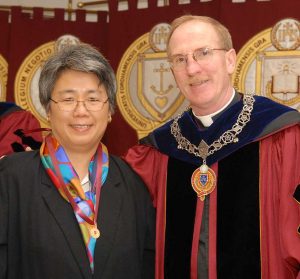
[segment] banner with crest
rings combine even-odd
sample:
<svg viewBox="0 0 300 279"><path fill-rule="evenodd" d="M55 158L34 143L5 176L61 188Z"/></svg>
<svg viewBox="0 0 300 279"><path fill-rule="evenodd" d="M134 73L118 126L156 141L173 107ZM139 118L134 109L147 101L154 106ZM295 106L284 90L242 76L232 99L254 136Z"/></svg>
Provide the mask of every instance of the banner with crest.
<svg viewBox="0 0 300 279"><path fill-rule="evenodd" d="M76 12L76 20L65 20L65 10L55 9L53 17L46 16L42 8L34 8L32 14L24 13L20 7L12 7L10 13L0 11L0 100L13 101L25 109L31 110L39 120L42 126L46 126L45 114L39 103L37 84L41 65L54 50L67 44L82 41L96 46L108 59L116 72L118 85L118 108L103 140L111 152L120 155L141 138L187 107L188 103L182 97L175 83L166 58L166 43L170 21L183 14L193 14L211 16L223 23L228 28L232 35L234 46L238 53L238 62L236 71L232 77L234 86L241 91L254 91L277 101L299 109L299 0L279 1L281 0L255 1L245 0L244 2L213 0L207 1L191 0L181 4L176 0L169 0L169 6L157 6L157 1L148 1L148 8L138 8L138 0L127 0L128 9L119 11L119 0L109 0L109 12L99 12L97 22L87 22L85 11L80 10Z"/></svg>
<svg viewBox="0 0 300 279"><path fill-rule="evenodd" d="M270 28L263 30L250 39L239 52L236 70L233 79L234 86L243 92L257 92L257 94L270 98L277 102L294 108L300 111L300 21L293 18L287 18L281 20Z"/></svg>
<svg viewBox="0 0 300 279"><path fill-rule="evenodd" d="M11 13L11 32L15 36L10 36L9 47L9 64L7 90L10 94L6 97L8 101L14 101L23 108L32 112L38 119L42 126L47 126L46 115L39 101L38 94L38 80L42 64L54 51L68 44L75 44L81 41L93 44L100 48L104 54L106 50L105 41L98 39L106 36L106 13L99 15L99 22L91 24L85 21L85 11L79 11L76 15L76 22L69 21L65 21L64 16L64 10L60 9L56 10L53 18L45 18L43 14L43 9L39 8L34 8L33 13L30 17L22 12L20 7L13 7Z"/></svg>

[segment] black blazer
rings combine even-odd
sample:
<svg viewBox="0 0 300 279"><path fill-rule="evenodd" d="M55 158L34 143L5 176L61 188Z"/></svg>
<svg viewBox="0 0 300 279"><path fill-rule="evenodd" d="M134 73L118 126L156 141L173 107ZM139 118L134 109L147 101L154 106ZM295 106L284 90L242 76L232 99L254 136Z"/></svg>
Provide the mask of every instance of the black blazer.
<svg viewBox="0 0 300 279"><path fill-rule="evenodd" d="M155 214L149 194L139 177L119 158L110 155L109 172L101 193L98 222L101 235L96 244L94 258L95 270L93 275L90 269L85 247L79 227L71 205L62 198L46 173L41 163L38 151L15 153L0 160L0 279L86 279L90 278L113 279L125 279L154 278L154 250Z"/></svg>

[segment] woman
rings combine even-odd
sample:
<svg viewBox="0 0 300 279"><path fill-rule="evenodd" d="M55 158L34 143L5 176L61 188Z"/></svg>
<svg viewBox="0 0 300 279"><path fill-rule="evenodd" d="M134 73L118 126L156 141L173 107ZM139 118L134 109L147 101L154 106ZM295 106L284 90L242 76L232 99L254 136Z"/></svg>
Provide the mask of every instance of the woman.
<svg viewBox="0 0 300 279"><path fill-rule="evenodd" d="M24 278L33 279L102 278L152 278L154 271L154 212L148 192L142 182L128 166L117 157L109 155L105 146L101 141L114 110L116 89L116 82L112 68L103 56L94 48L85 44L81 44L68 47L50 57L43 67L39 82L40 101L45 109L52 132L46 136L39 151L22 152L0 159L0 278L17 279Z"/></svg>

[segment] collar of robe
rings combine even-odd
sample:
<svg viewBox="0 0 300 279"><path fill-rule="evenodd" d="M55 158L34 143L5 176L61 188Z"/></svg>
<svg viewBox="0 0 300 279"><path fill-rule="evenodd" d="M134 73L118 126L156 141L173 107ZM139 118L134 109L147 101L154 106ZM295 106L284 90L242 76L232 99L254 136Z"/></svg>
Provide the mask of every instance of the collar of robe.
<svg viewBox="0 0 300 279"><path fill-rule="evenodd" d="M238 142L229 144L207 158L207 163L209 166L234 152L247 144L257 140L264 129L273 121L280 116L294 109L282 105L264 97L258 96L254 96L255 100L253 110L251 114L251 119L244 128L242 132L238 135L239 140ZM241 100L233 104L228 106L214 121L207 129L200 129L194 119L191 110L184 112L182 116L178 121L182 134L186 138L192 143L198 146L202 139L209 145L223 134L227 130L231 129L232 125L236 122L237 118L243 107L243 101ZM178 145L170 130L170 126L174 120L170 120L169 122L152 132L158 149L163 153L167 155L183 161L191 163L197 166L201 165L202 159L191 154L184 150L177 149Z"/></svg>

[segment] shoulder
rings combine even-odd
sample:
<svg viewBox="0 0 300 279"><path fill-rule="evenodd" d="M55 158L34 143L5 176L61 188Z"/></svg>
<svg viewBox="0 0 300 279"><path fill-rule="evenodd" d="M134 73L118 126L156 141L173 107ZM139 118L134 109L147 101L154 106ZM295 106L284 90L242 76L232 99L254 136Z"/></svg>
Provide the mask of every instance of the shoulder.
<svg viewBox="0 0 300 279"><path fill-rule="evenodd" d="M155 139L152 137L151 136L151 140L149 136L145 138L143 138L141 143L134 146L128 149L124 157L126 158L129 156L146 159L152 156L164 156L158 149Z"/></svg>
<svg viewBox="0 0 300 279"><path fill-rule="evenodd" d="M109 157L110 161L110 167L115 167L119 169L121 171L129 171L130 173L130 169L128 165L119 157L114 155L110 155Z"/></svg>
<svg viewBox="0 0 300 279"><path fill-rule="evenodd" d="M300 148L300 124L291 126L285 127L278 131L270 134L260 139L262 150L269 151L271 156L275 156L277 160L280 156L284 156L286 158L283 162L286 160L294 162L298 162L300 159L300 152L298 151ZM300 164L295 164L298 165Z"/></svg>
<svg viewBox="0 0 300 279"><path fill-rule="evenodd" d="M33 188L35 190L39 180L41 167L40 166L40 159L39 155L37 151L31 151L25 152L14 153L6 156L0 160L0 193L8 191L14 195L14 193L18 192L20 196L13 197L17 200L20 197L24 198L25 196L32 195ZM30 187L31 191L28 191L28 187Z"/></svg>
<svg viewBox="0 0 300 279"><path fill-rule="evenodd" d="M162 153L157 149L159 147L150 146L142 144L139 144L132 147L128 150L124 156L124 160L137 172L141 174L145 173L154 169L158 166L162 166L163 162L167 160L168 156Z"/></svg>
<svg viewBox="0 0 300 279"><path fill-rule="evenodd" d="M28 118L34 117L30 112L22 109L18 107L11 107L11 108L5 111L2 115L3 120L8 121L12 118L16 120L18 119L22 119L23 117Z"/></svg>
<svg viewBox="0 0 300 279"><path fill-rule="evenodd" d="M265 123L264 127L258 137L261 138L271 134L273 134L286 128L300 123L300 113L296 110L290 107L283 105L263 96L255 96L255 103L254 108L253 117L256 117L259 123Z"/></svg>
<svg viewBox="0 0 300 279"><path fill-rule="evenodd" d="M125 179L132 178L130 179L134 179L138 177L136 174L129 165L129 164L119 157L114 155L110 155L110 167L112 171L120 173L118 174Z"/></svg>
<svg viewBox="0 0 300 279"><path fill-rule="evenodd" d="M110 168L109 170L114 177L114 179L119 178L121 183L129 190L132 191L132 190L146 192L146 187L144 183L138 174L132 169L130 165L121 158L113 155L110 155Z"/></svg>
<svg viewBox="0 0 300 279"><path fill-rule="evenodd" d="M8 115L14 112L18 111L22 111L22 109L18 106L13 103L4 102L0 102L0 119L2 119L6 117Z"/></svg>
<svg viewBox="0 0 300 279"><path fill-rule="evenodd" d="M300 119L299 116L300 115L298 111L286 105L284 105L272 100L269 98L262 96L254 96L255 100L255 103L254 108L258 108L256 109L261 110L264 108L268 113L272 113L279 116L283 114L288 113L295 117L299 120Z"/></svg>
<svg viewBox="0 0 300 279"><path fill-rule="evenodd" d="M21 129L27 129L40 128L40 124L36 117L29 111L24 110L18 107L12 107L12 108L2 114L2 116L0 115L1 122L5 123L6 126L9 127Z"/></svg>
<svg viewBox="0 0 300 279"><path fill-rule="evenodd" d="M9 155L5 156L1 159L0 160L0 172L7 171L14 173L26 172L30 169L34 168L40 161L39 150L34 150L36 151L21 152L13 153Z"/></svg>

